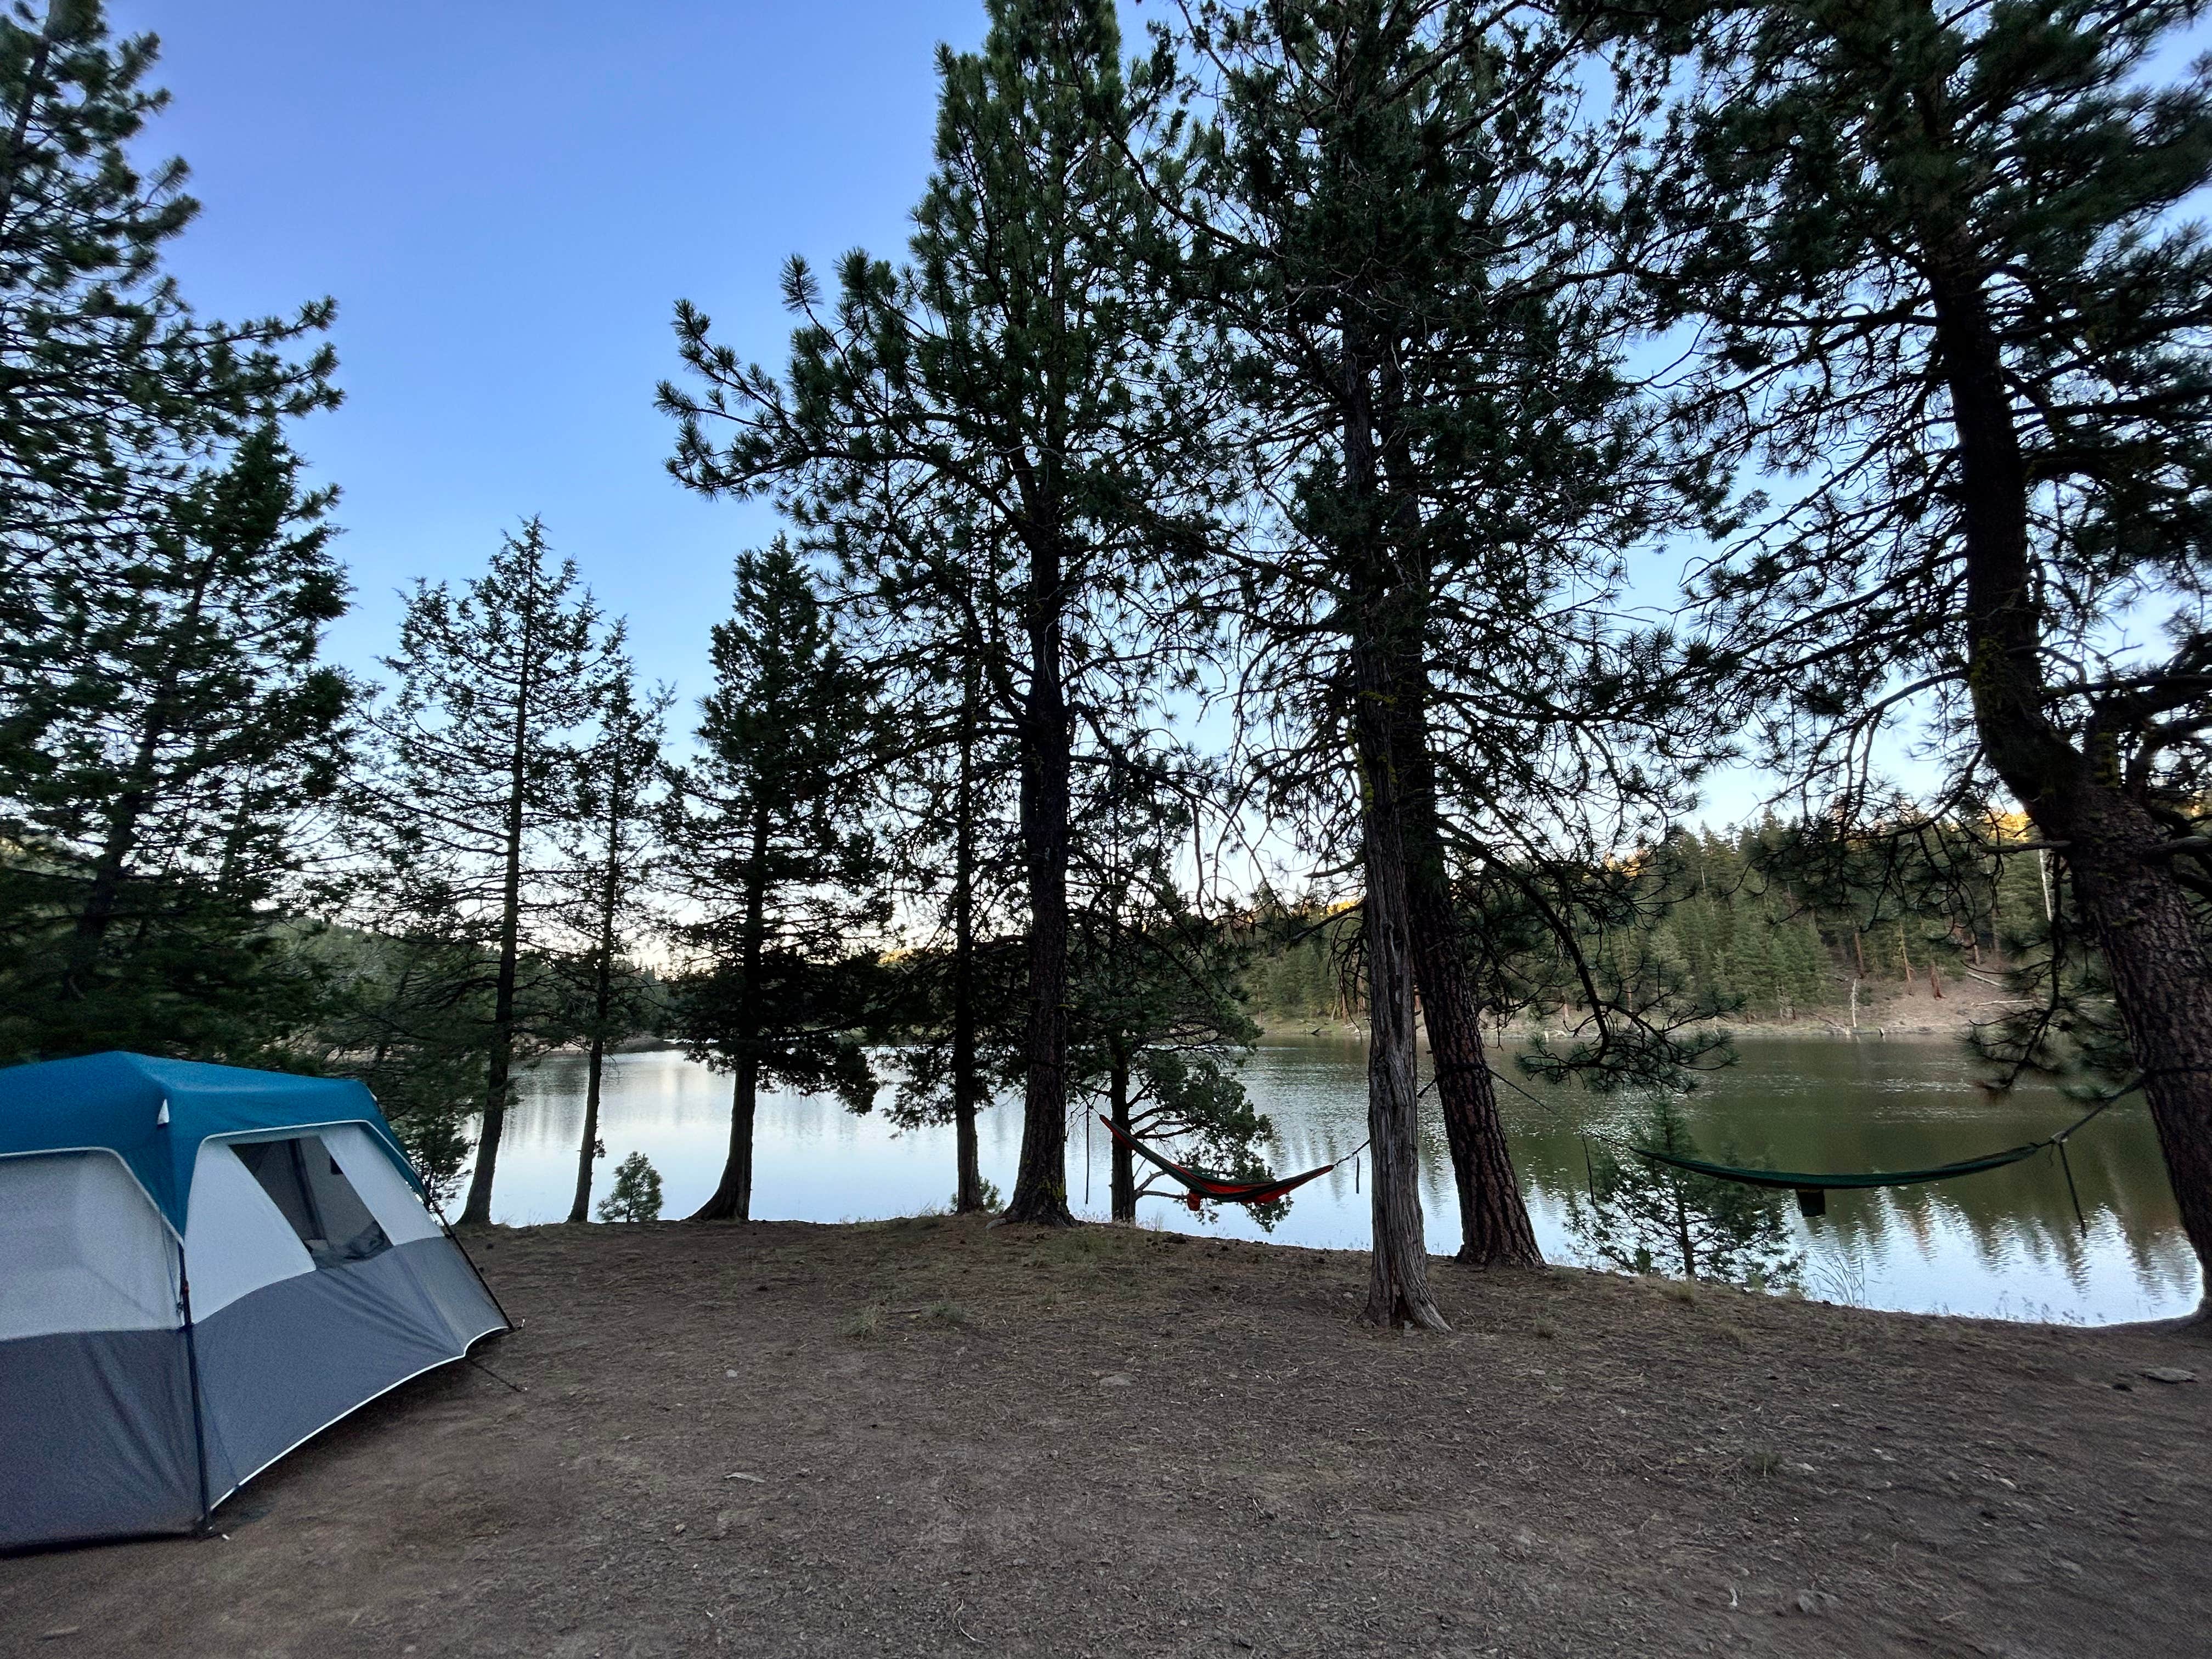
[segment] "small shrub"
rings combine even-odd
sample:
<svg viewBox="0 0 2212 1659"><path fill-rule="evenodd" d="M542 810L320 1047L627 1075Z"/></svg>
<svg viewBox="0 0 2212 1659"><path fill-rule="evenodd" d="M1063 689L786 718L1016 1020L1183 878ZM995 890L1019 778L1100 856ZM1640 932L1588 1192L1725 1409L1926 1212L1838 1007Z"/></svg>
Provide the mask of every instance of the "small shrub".
<svg viewBox="0 0 2212 1659"><path fill-rule="evenodd" d="M636 1222L659 1219L663 1204L662 1179L641 1152L633 1152L617 1167L615 1185L597 1207L597 1215L604 1222Z"/></svg>
<svg viewBox="0 0 2212 1659"><path fill-rule="evenodd" d="M842 1332L847 1337L857 1340L872 1340L880 1336L883 1330L883 1310L878 1307L872 1304L864 1306L856 1310Z"/></svg>

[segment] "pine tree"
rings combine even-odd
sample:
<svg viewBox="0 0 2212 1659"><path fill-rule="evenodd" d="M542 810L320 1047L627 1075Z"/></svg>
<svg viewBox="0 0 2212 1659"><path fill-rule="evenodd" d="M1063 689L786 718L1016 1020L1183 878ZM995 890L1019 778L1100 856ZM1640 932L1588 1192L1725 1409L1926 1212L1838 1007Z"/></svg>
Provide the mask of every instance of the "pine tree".
<svg viewBox="0 0 2212 1659"><path fill-rule="evenodd" d="M329 325L331 302L309 304L290 319L259 319L233 325L195 318L161 264L166 247L196 216L183 162L173 160L142 174L131 156L148 120L167 106L167 94L143 86L158 50L153 36L113 40L97 0L14 0L0 15L0 694L42 679L68 618L112 598L127 605L141 550L170 532L179 491L189 493L208 462L276 421L337 403L330 349L294 349ZM37 730L4 729L0 776L23 762Z"/></svg>
<svg viewBox="0 0 2212 1659"><path fill-rule="evenodd" d="M1284 798L1306 793L1355 754L1372 1060L1378 1250L1371 1317L1434 1316L1418 1290L1419 1217L1413 1200L1412 996L1417 982L1460 1188L1463 1259L1507 1265L1538 1260L1482 1053L1483 1003L1467 916L1504 934L1549 913L1565 949L1581 948L1524 824L1646 816L1670 796L1624 753L1647 741L1668 699L1648 665L1604 633L1619 554L1672 512L1617 368L1621 324L1610 290L1589 277L1600 182L1618 133L1574 131L1577 53L1540 25L1496 25L1450 0L1311 0L1263 8L1193 3L1182 42L1198 128L1183 155L1158 159L1164 185L1188 201L1207 311L1224 333L1269 498L1284 501L1296 557L1254 556L1238 565L1237 607L1259 665L1248 685L1292 715L1305 743L1266 759ZM1600 1032L1575 1063L1620 1067L1651 1032L1599 1000ZM1601 896L1586 858L1567 860L1579 903ZM1470 870L1490 888L1468 906L1457 884Z"/></svg>
<svg viewBox="0 0 2212 1659"><path fill-rule="evenodd" d="M628 957L643 922L642 901L657 874L655 840L665 715L674 695L665 684L641 694L629 661L610 662L591 741L578 757L575 809L562 836L569 930L583 942L574 965L581 969L586 1050L586 1082L575 1191L568 1220L577 1224L587 1220L594 1164L600 1154L599 1124L605 1057L610 1044L637 1034L658 1011L651 981Z"/></svg>
<svg viewBox="0 0 2212 1659"><path fill-rule="evenodd" d="M680 478L708 492L774 489L793 515L859 564L914 556L906 526L915 507L963 521L975 554L944 602L971 605L990 651L984 689L1016 739L1029 916L1024 1146L1006 1215L1018 1220L1066 1225L1068 869L1079 709L1085 726L1124 725L1174 638L1160 591L1202 540L1204 520L1188 499L1210 476L1187 453L1206 424L1187 417L1165 365L1179 313L1149 276L1145 251L1160 234L1127 150L1131 121L1112 0L988 0L991 27L980 52L940 52L937 166L917 214L912 268L902 271L856 252L841 264L836 305L825 318L811 273L794 260L786 274L786 301L803 318L783 386L712 343L707 318L679 307L685 362L708 387L696 398L664 386L662 404L685 421L674 466ZM708 428L726 421L734 428L719 448Z"/></svg>
<svg viewBox="0 0 2212 1659"><path fill-rule="evenodd" d="M163 522L135 540L128 593L94 588L54 601L39 680L14 688L6 746L34 757L9 777L0 827L13 848L0 868L6 922L0 926L0 981L7 988L0 1049L21 1058L116 1047L245 1060L313 1020L317 992L311 964L287 943L272 906L301 897L301 823L333 790L344 768L353 688L343 674L317 661L324 626L345 609L344 578L328 549L327 495L299 491L296 460L266 427L247 437L222 471L203 474L171 497Z"/></svg>
<svg viewBox="0 0 2212 1659"><path fill-rule="evenodd" d="M1678 37L1697 54L1651 181L1662 320L1697 319L1708 368L1683 404L1688 441L1805 477L1711 574L1704 593L1717 633L1776 713L1771 758L1863 812L1864 760L1885 724L1924 708L1951 767L1942 796L1978 805L2002 787L2059 849L2088 943L2101 957L2158 1130L2185 1228L2201 1258L2212 1261L2212 964L2202 905L2212 892L2200 822L2212 635L2203 619L2212 459L2211 246L2185 211L2212 176L2212 70L2154 86L2149 66L2200 14L2195 1L1989 0L1941 9L1927 0L1831 1L1792 8L1697 8Z"/></svg>
<svg viewBox="0 0 2212 1659"><path fill-rule="evenodd" d="M173 160L142 176L131 154L167 96L142 85L156 54L152 37L114 40L95 0L18 1L0 12L0 977L8 987L0 1051L26 1056L109 1044L245 1058L310 1019L319 992L312 969L271 925L274 902L295 901L302 819L339 764L348 686L313 662L322 626L343 607L343 586L318 523L328 495L299 492L282 422L336 402L330 349L305 343L330 320L327 301L291 318L226 325L194 317L161 263L197 210Z"/></svg>
<svg viewBox="0 0 2212 1659"><path fill-rule="evenodd" d="M662 1178L642 1152L632 1152L617 1165L614 1187L598 1208L599 1218L604 1222L638 1222L659 1219L663 1204Z"/></svg>
<svg viewBox="0 0 2212 1659"><path fill-rule="evenodd" d="M889 853L902 908L928 927L888 965L902 1079L889 1113L902 1127L949 1122L955 1131L955 1213L970 1213L986 1204L976 1129L978 1112L1020 1072L1024 968L1021 939L1008 926L1022 880L1012 824L1012 754L984 690L986 647L979 638L974 607L946 599L972 593L961 548L950 538L921 560L874 563L850 609L866 632L867 668L890 712Z"/></svg>
<svg viewBox="0 0 2212 1659"><path fill-rule="evenodd" d="M530 519L518 536L505 536L484 576L470 580L459 590L419 581L407 605L397 653L384 661L398 678L396 696L377 715L386 775L363 808L383 842L381 854L401 911L483 944L489 955L493 982L485 1030L482 1128L461 1222L486 1224L517 1055L567 1034L545 1014L573 1015L549 975L526 973L532 948L551 950L558 902L556 833L578 816L576 741L605 705L622 644L619 624L609 629L569 560L553 565L541 523Z"/></svg>
<svg viewBox="0 0 2212 1659"><path fill-rule="evenodd" d="M665 834L678 898L697 913L677 930L692 960L673 989L675 1027L694 1056L734 1077L730 1146L721 1179L693 1220L750 1220L753 1128L758 1091L765 1085L836 1093L851 1109L868 1109L876 1084L859 1035L870 1024L872 953L854 942L880 923L879 860L867 820L874 786L870 685L842 647L811 578L783 539L738 559L734 613L713 630L714 689L702 702L698 757L674 773Z"/></svg>

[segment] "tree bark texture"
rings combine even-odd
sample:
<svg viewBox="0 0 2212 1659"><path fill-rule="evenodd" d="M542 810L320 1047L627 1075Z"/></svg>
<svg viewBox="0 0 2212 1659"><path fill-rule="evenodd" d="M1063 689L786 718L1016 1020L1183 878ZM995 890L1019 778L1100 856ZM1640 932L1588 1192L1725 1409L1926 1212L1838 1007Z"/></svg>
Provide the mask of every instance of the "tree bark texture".
<svg viewBox="0 0 2212 1659"><path fill-rule="evenodd" d="M1407 915L1404 862L1386 751L1370 759L1363 826L1363 863L1365 884L1362 915L1370 1030L1368 1079L1372 1241L1369 1297L1361 1317L1376 1326L1449 1329L1431 1297L1419 1184L1419 1112L1412 965Z"/></svg>
<svg viewBox="0 0 2212 1659"><path fill-rule="evenodd" d="M2051 823L2069 823L2064 836L2074 843L2066 856L2077 899L2112 977L2115 1000L2138 1067L2185 1231L2212 1279L2212 979L2196 921L2169 868L2150 852L2164 836L2154 818L2114 791L2099 790L2069 815L2051 814Z"/></svg>
<svg viewBox="0 0 2212 1659"><path fill-rule="evenodd" d="M1074 1225L1066 1195L1066 1076L1068 1029L1068 872L1072 757L1070 719L1063 684L1060 568L1057 555L1032 549L1028 617L1030 656L1030 689L1022 721L1021 820L1030 890L1030 1014L1026 1036L1024 1134L1015 1184L1005 1212L1006 1220L1054 1225Z"/></svg>
<svg viewBox="0 0 2212 1659"><path fill-rule="evenodd" d="M1363 870L1362 938L1368 989L1370 1156L1372 1166L1370 1278L1364 1321L1388 1328L1449 1328L1428 1289L1426 1250L1419 1189L1419 1109L1413 977L1404 838L1407 784L1400 767L1404 702L1418 690L1420 597L1409 581L1391 532L1407 528L1411 500L1387 501L1379 487L1384 463L1376 444L1375 366L1380 357L1351 314L1340 315L1340 427L1344 477L1356 510L1341 552L1347 586L1352 742L1358 775Z"/></svg>
<svg viewBox="0 0 2212 1659"><path fill-rule="evenodd" d="M974 976L974 891L975 877L975 738L979 696L973 650L965 664L957 781L954 876L954 951L952 970L951 1084L957 1170L954 1207L957 1213L970 1213L984 1208L975 1119L982 1095L978 1067Z"/></svg>
<svg viewBox="0 0 2212 1659"><path fill-rule="evenodd" d="M1403 815L1408 923L1414 975L1454 1170L1461 1221L1460 1261L1481 1267L1538 1267L1543 1261L1515 1170L1482 1041L1481 1011L1467 966L1461 927L1438 823L1435 769L1416 677L1415 692L1399 705L1398 773L1406 787Z"/></svg>

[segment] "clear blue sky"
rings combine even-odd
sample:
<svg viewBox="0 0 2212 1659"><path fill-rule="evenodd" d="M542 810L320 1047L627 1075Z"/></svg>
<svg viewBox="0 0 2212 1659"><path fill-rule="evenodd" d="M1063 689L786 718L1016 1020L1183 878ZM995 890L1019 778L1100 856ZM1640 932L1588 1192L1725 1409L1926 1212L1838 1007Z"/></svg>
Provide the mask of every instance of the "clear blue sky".
<svg viewBox="0 0 2212 1659"><path fill-rule="evenodd" d="M678 295L696 300L748 357L780 367L788 326L775 294L778 266L793 251L823 264L856 244L897 254L931 161L937 41L973 46L982 33L981 0L654 0L624 6L543 0L110 0L117 32L156 32L173 109L149 131L147 150L185 157L204 212L171 255L186 295L206 315L261 313L332 295L345 405L295 432L319 476L337 483L357 607L332 633L337 659L366 670L392 642L403 583L472 574L520 517L535 512L611 609L628 614L644 672L678 681L687 702L704 689L707 629L727 608L730 560L773 528L766 507L700 501L664 473L673 425L651 408L653 385L677 368L669 317Z"/></svg>

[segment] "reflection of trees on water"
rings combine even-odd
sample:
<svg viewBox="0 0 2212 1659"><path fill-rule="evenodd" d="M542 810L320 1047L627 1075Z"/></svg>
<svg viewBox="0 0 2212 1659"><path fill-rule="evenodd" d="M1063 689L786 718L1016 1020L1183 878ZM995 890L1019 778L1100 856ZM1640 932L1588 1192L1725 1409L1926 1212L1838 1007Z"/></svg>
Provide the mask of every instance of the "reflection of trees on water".
<svg viewBox="0 0 2212 1659"><path fill-rule="evenodd" d="M2069 1145L2072 1168L2088 1231L2084 1237L2054 1152L1990 1172L1924 1186L1831 1193L1826 1216L1804 1224L1808 1241L1820 1255L1877 1261L1900 1255L1937 1260L1962 1249L1993 1276L2028 1265L2051 1269L2080 1288L2094 1264L2122 1262L2147 1296L2185 1300L2193 1290L2196 1270L2179 1244L2179 1221L2147 1112L2133 1105L2112 1109ZM1729 1161L1752 1167L1826 1171L1928 1168L2039 1139L2079 1117L2074 1103L2052 1091L2009 1107L1927 1089L1918 1110L1879 1104L1870 1110L1845 1089L1776 1091L1764 1079L1741 1077L1733 1093L1686 1103L1692 1139L1708 1152L1725 1139L1739 1150ZM1531 1189L1563 1207L1584 1184L1580 1139L1558 1127L1534 1121L1534 1109L1516 1127L1517 1154ZM1595 1127L1619 1133L1612 1109L1598 1105Z"/></svg>
<svg viewBox="0 0 2212 1659"><path fill-rule="evenodd" d="M2196 1267L2179 1242L2179 1224L2148 1113L2132 1102L2110 1110L2070 1144L2071 1163L2089 1233L2081 1236L2055 1153L1980 1175L1922 1187L1833 1192L1825 1218L1801 1222L1784 1197L1785 1216L1816 1265L1957 1262L1999 1281L2033 1267L2082 1288L2096 1269L2123 1269L2148 1300L2180 1304L2194 1296ZM1972 1060L1948 1042L1746 1042L1742 1064L1680 1103L1692 1141L1706 1154L1727 1142L1744 1165L1817 1171L1932 1167L2039 1139L2076 1120L2082 1108L2051 1088L2027 1087L1993 1101L1975 1088ZM1364 1055L1356 1044L1319 1042L1274 1050L1267 1103L1277 1125L1276 1157L1285 1166L1330 1162L1364 1139ZM1534 1100L1511 1090L1500 1091L1516 1164L1533 1204L1571 1225L1574 1204L1588 1205L1582 1131L1621 1139L1641 1103L1531 1085ZM1423 1201L1442 1228L1456 1204L1448 1151L1437 1114L1425 1111L1420 1150ZM1349 1187L1331 1181L1339 1201L1352 1202Z"/></svg>
<svg viewBox="0 0 2212 1659"><path fill-rule="evenodd" d="M1589 1168L1587 1194L1569 1193L1570 1229L1587 1256L1631 1272L1723 1281L1760 1289L1792 1287L1801 1284L1804 1261L1785 1216L1784 1194L1653 1163L1608 1148L1596 1152ZM1675 1101L1653 1101L1628 1127L1628 1142L1685 1156L1695 1154L1685 1115ZM1725 1162L1737 1157L1735 1149L1724 1145L1707 1149L1706 1155Z"/></svg>

